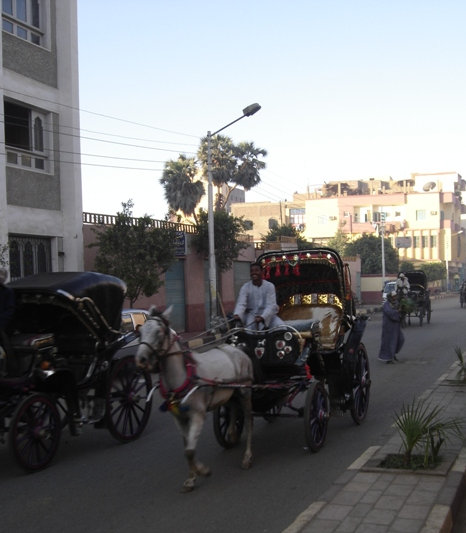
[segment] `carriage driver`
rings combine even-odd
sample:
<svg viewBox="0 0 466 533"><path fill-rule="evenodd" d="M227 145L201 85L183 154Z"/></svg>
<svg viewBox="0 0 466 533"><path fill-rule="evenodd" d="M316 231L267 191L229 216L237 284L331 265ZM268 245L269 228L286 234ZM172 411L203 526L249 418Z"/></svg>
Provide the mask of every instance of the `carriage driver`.
<svg viewBox="0 0 466 533"><path fill-rule="evenodd" d="M406 276L403 272L400 272L397 279L396 284L397 292L403 297L407 296L410 289L410 284Z"/></svg>
<svg viewBox="0 0 466 533"><path fill-rule="evenodd" d="M284 324L282 320L277 316L278 308L274 284L268 281L263 279L261 264L255 263L250 264L250 276L251 280L245 283L240 290L234 311L234 319L241 321L245 327L251 328L254 324L257 330L260 330L275 327Z"/></svg>

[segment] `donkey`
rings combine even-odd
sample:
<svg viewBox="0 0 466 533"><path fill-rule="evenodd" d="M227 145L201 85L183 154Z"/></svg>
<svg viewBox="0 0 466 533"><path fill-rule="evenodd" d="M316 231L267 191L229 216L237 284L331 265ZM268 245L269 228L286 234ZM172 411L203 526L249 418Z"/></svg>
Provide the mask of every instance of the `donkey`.
<svg viewBox="0 0 466 533"><path fill-rule="evenodd" d="M238 396L243 411L246 440L246 447L242 461L242 467L247 470L252 464L251 442L252 438L252 419L251 386L253 378L252 362L248 356L239 348L225 344L220 345L202 353L190 352L181 348L178 336L169 326L169 319L172 307L161 313L153 305L149 311L149 318L139 329L140 341L136 356L136 363L141 367L153 369L157 366L160 373L160 392L165 401L164 408L172 413L183 437L189 472L181 491L188 492L193 490L198 475L207 477L211 473L210 469L196 459L196 445L202 430L207 412L227 403L233 396ZM234 441L237 437L235 419L231 417L227 433Z"/></svg>

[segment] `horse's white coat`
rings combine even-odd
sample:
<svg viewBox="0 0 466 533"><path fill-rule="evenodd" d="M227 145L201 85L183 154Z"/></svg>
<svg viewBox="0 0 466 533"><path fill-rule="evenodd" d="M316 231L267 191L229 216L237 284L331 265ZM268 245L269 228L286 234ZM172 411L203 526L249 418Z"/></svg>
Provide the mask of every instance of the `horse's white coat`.
<svg viewBox="0 0 466 533"><path fill-rule="evenodd" d="M244 427L247 441L242 463L243 468L249 468L252 461L251 443L252 431L251 389L247 386L252 384L253 376L252 362L244 352L238 348L225 344L202 353L192 352L192 356L196 364L196 373L195 384L201 386L182 400L183 393L179 396L181 409L175 415L175 420L184 438L185 452L189 466L189 474L183 486L185 492L193 489L197 475L209 475L211 470L195 459L195 451L198 439L202 429L207 412L229 401L234 393L239 397L244 414ZM158 361L160 370L160 379L167 391L174 391L186 384L187 372L184 357L175 332L169 328L168 323L171 307L161 315L152 306L150 313L152 317L139 329L140 341L136 356L137 363L142 366L154 365ZM216 384L228 384L245 385L245 387L219 388ZM236 430L233 416L228 431L232 436Z"/></svg>

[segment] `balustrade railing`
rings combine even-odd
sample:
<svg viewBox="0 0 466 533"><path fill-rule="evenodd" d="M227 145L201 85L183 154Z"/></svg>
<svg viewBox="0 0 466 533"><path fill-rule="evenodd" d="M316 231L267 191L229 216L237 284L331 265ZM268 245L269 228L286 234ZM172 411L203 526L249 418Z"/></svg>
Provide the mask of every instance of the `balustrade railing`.
<svg viewBox="0 0 466 533"><path fill-rule="evenodd" d="M151 225L155 228L166 229L170 228L187 233L192 234L197 233L197 229L194 225L167 221L163 220L151 219ZM116 215L111 215L83 212L83 224L102 225L114 225L116 220ZM133 216L130 220L131 225L139 225L139 218Z"/></svg>

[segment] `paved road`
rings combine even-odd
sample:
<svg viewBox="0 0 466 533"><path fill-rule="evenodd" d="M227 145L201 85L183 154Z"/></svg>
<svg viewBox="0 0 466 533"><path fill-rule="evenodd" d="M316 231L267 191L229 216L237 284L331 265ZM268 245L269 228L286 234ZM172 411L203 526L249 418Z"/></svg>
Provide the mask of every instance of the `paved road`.
<svg viewBox="0 0 466 533"><path fill-rule="evenodd" d="M360 427L355 426L348 415L331 419L326 446L316 455L305 450L303 419L279 419L272 425L260 419L255 420L254 437L255 464L249 472L240 470L241 450L224 450L215 442L210 419L200 440L200 455L213 469L213 476L205 481L190 495L179 494L179 489L186 473L180 438L169 415L157 411L157 399L148 429L139 441L125 446L115 444L107 432L86 428L80 438L64 437L56 460L48 470L32 475L21 474L10 460L5 446L0 448L0 519L4 532L43 533L53 530L74 533L89 531L96 533L136 531L165 533L180 532L210 533L246 531L280 533L313 501L362 453L370 446L384 443L392 421L393 411L425 390L455 361L454 346L466 347L466 329L459 320L466 320L466 310L461 310L456 299L435 301L431 325L412 326L406 330L406 343L397 365L384 365L376 360L380 337L380 316L376 316L368 325L364 339L371 359L373 383L370 411L366 422Z"/></svg>

